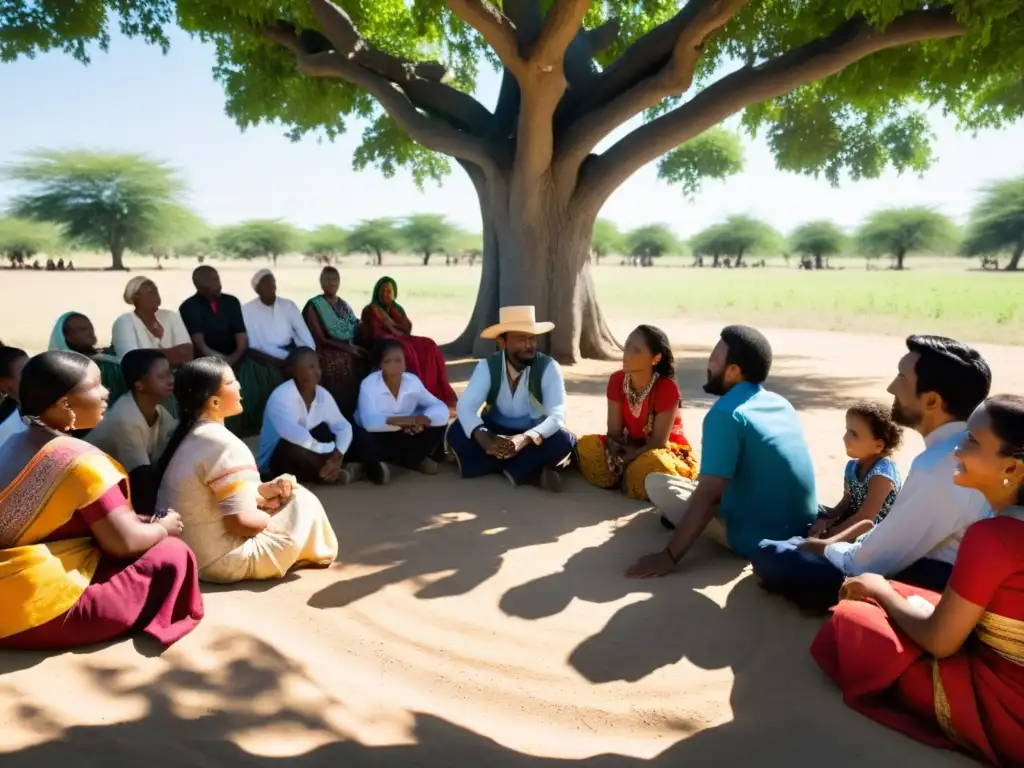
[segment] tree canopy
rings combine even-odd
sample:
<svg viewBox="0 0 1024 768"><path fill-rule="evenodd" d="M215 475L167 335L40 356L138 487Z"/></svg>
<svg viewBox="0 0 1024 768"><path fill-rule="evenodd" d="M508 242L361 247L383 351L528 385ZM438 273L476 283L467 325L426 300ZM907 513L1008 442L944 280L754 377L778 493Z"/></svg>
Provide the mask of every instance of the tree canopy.
<svg viewBox="0 0 1024 768"><path fill-rule="evenodd" d="M639 227L629 232L626 237L630 253L639 259L642 266L650 266L653 259L666 255L675 255L683 252L686 248L668 225L655 223Z"/></svg>
<svg viewBox="0 0 1024 768"><path fill-rule="evenodd" d="M14 198L10 211L16 216L61 224L68 238L86 246L105 248L111 252L113 269L123 269L123 255L126 249L142 252L149 248L152 240L160 237L180 223L185 215L182 200L186 187L176 171L164 163L152 160L140 154L111 154L76 151L37 150L25 154L21 161L8 167L7 176L25 187L26 191Z"/></svg>
<svg viewBox="0 0 1024 768"><path fill-rule="evenodd" d="M778 232L768 224L748 215L735 215L728 218L723 222L712 226L700 232L691 239L691 247L696 255L711 255L716 257L727 255L735 258L735 265L741 265L743 257L750 253L766 253L781 246L782 239Z"/></svg>
<svg viewBox="0 0 1024 768"><path fill-rule="evenodd" d="M320 226L305 235L304 239L305 253L330 264L333 259L338 258L349 251L349 232L342 227L328 224Z"/></svg>
<svg viewBox="0 0 1024 768"><path fill-rule="evenodd" d="M295 251L301 245L299 232L291 225L281 220L255 219L221 229L217 236L217 244L223 252L238 258L249 260L262 257L270 257L276 265L279 256Z"/></svg>
<svg viewBox="0 0 1024 768"><path fill-rule="evenodd" d="M422 255L424 267L429 264L430 258L433 254L443 252L452 247L459 232L458 228L454 225L442 214L414 214L405 218L401 225L400 236L406 247L412 251Z"/></svg>
<svg viewBox="0 0 1024 768"><path fill-rule="evenodd" d="M791 234L789 239L790 247L797 253L813 257L815 261L815 268L820 269L824 267L823 258L841 253L847 246L848 238L841 228L833 222L822 220L806 222L796 228Z"/></svg>
<svg viewBox="0 0 1024 768"><path fill-rule="evenodd" d="M989 255L1004 252L1010 252L1010 260L1006 266L1006 270L1018 270L1024 250L1024 176L995 182L986 188L981 199L971 213L964 237L963 250L966 255Z"/></svg>
<svg viewBox="0 0 1024 768"><path fill-rule="evenodd" d="M627 248L626 238L615 223L607 219L596 219L591 240L591 250L599 259L612 254L624 252Z"/></svg>
<svg viewBox="0 0 1024 768"><path fill-rule="evenodd" d="M393 218L379 217L360 221L349 234L348 245L351 251L369 254L375 259L375 263L379 265L383 263L383 253L388 252L395 252L400 250L403 245L401 234L397 223Z"/></svg>
<svg viewBox="0 0 1024 768"><path fill-rule="evenodd" d="M28 219L0 218L0 257L9 259L12 264L23 264L40 253L53 254L61 250L64 246L63 232L60 227L50 222L41 222Z"/></svg>
<svg viewBox="0 0 1024 768"><path fill-rule="evenodd" d="M542 341L561 360L618 355L588 274L592 224L609 196L638 169L664 157L661 174L692 192L700 178L727 173L735 164L721 140L698 138L735 115L742 129L764 136L780 169L840 179L876 177L887 167L915 171L927 167L932 156L926 109L941 109L966 129L1005 125L1024 114L1024 5L1014 0L854 0L644 0L500 0L360 0L79 0L54 14L47 3L17 0L0 5L0 60L58 49L87 62L96 42L105 49L113 26L166 49L172 22L213 44L217 59L214 74L226 91L226 110L241 127L280 123L292 138L310 134L335 138L362 120L362 140L353 157L355 168L378 167L387 177L405 167L419 184L444 177L455 161L464 169L480 196L486 255L474 314L451 351L486 353L478 331L497 317L499 301L534 304L557 328ZM472 96L480 66L495 66L503 77L492 110ZM567 279L549 280L555 269Z"/></svg>
<svg viewBox="0 0 1024 768"><path fill-rule="evenodd" d="M903 270L905 256L910 253L923 251L949 252L958 242L958 232L954 223L946 216L930 208L923 207L885 209L871 214L859 229L856 236L857 244L861 251L870 256L890 256L894 258L896 269Z"/></svg>
<svg viewBox="0 0 1024 768"><path fill-rule="evenodd" d="M658 177L672 183L680 183L685 194L693 197L700 189L704 179L722 180L743 170L744 154L740 138L736 133L717 126L670 151L658 162Z"/></svg>

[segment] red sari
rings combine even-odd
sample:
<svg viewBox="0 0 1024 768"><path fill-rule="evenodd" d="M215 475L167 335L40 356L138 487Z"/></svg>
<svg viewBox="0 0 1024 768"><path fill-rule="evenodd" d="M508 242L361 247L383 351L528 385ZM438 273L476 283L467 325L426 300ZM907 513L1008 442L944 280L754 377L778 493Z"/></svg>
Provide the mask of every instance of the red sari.
<svg viewBox="0 0 1024 768"><path fill-rule="evenodd" d="M369 344L385 339L397 339L402 345L405 352L407 371L417 376L428 391L451 408L457 403L457 396L449 383L444 359L436 343L430 338L411 335L412 325L405 312L394 304L387 310L373 302L363 309L360 320L360 328Z"/></svg>
<svg viewBox="0 0 1024 768"><path fill-rule="evenodd" d="M843 600L815 639L810 652L824 671L842 690L845 703L860 713L927 744L940 748L960 749L995 765L1024 766L1024 511L1017 507L1014 512L974 523L964 536L948 587L965 600L986 608L980 623L958 652L941 660L925 652L889 621L885 612L873 602ZM897 583L892 584L904 597L915 593L937 604L939 595Z"/></svg>

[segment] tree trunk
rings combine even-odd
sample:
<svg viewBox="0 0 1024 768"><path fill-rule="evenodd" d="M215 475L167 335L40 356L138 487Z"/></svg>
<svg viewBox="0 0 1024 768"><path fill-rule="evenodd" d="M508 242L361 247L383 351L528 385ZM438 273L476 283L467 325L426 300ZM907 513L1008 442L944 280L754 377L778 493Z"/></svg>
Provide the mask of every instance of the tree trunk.
<svg viewBox="0 0 1024 768"><path fill-rule="evenodd" d="M906 253L906 251L900 248L895 255L896 263L895 270L904 270L904 260Z"/></svg>
<svg viewBox="0 0 1024 768"><path fill-rule="evenodd" d="M1005 271L1015 271L1019 269L1021 259L1024 254L1024 242L1020 242L1016 247L1009 262L1005 267Z"/></svg>
<svg viewBox="0 0 1024 768"><path fill-rule="evenodd" d="M278 258L278 254L274 253L275 254L271 254L272 262L273 265L276 269Z"/></svg>
<svg viewBox="0 0 1024 768"><path fill-rule="evenodd" d="M111 243L111 251L112 261L110 270L121 271L126 269L124 265L123 256L125 248L121 243L115 240L115 241Z"/></svg>
<svg viewBox="0 0 1024 768"><path fill-rule="evenodd" d="M383 260L382 256L382 252L378 249L376 252L376 266L382 266Z"/></svg>
<svg viewBox="0 0 1024 768"><path fill-rule="evenodd" d="M822 255L823 254L817 253L815 255L815 270L821 270L825 268L825 266Z"/></svg>
<svg viewBox="0 0 1024 768"><path fill-rule="evenodd" d="M596 211L587 210L561 198L551 184L543 182L542 187L513 194L508 176L487 179L475 165L463 163L477 190L480 201L483 226L483 268L476 301L470 321L460 337L443 348L448 355L484 357L495 350L494 342L478 338L482 329L497 322L500 306L534 305L538 321L553 321L556 329L540 338L539 347L561 362L572 365L583 358L611 360L620 357L621 348L610 331L598 304L589 256Z"/></svg>
<svg viewBox="0 0 1024 768"><path fill-rule="evenodd" d="M734 263L734 267L740 267L742 263L742 259L744 254L744 249L741 248L737 254Z"/></svg>
<svg viewBox="0 0 1024 768"><path fill-rule="evenodd" d="M429 262L432 254L429 252L424 252L423 261L423 266L425 267L429 265Z"/></svg>

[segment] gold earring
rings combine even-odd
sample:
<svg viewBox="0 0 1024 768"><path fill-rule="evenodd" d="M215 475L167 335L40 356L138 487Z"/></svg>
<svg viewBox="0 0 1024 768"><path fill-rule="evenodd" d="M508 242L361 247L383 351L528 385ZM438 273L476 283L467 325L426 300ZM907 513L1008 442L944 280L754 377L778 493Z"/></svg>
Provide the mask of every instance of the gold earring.
<svg viewBox="0 0 1024 768"><path fill-rule="evenodd" d="M211 402L211 404L214 410L219 410L221 403L219 397L214 397Z"/></svg>
<svg viewBox="0 0 1024 768"><path fill-rule="evenodd" d="M70 433L74 431L76 426L76 414L68 401L65 399L60 402L62 408L68 412L70 419L69 425L63 430Z"/></svg>

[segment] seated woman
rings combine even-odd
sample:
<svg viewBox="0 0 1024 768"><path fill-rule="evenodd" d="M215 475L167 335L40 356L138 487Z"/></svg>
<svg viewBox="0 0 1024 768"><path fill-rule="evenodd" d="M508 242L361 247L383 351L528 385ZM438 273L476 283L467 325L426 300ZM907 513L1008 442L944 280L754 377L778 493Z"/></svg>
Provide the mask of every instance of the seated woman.
<svg viewBox="0 0 1024 768"><path fill-rule="evenodd" d="M358 408L355 417L358 424L368 432L366 438L372 458L428 474L437 474L444 451L444 437L448 423L449 411L446 405L427 391L418 378L405 370L404 346L396 338L382 341L378 349L377 370L363 381L360 388Z"/></svg>
<svg viewBox="0 0 1024 768"><path fill-rule="evenodd" d="M412 335L412 324L401 305L397 303L397 285L391 277L383 277L375 284L372 302L364 308L361 317L361 330L367 342L372 345L387 339L396 339L401 342L405 352L407 370L419 378L430 393L441 400L451 409L457 404L457 396L448 381L444 359L436 343L429 338Z"/></svg>
<svg viewBox="0 0 1024 768"><path fill-rule="evenodd" d="M675 380L674 356L665 333L656 327L641 324L627 338L623 355L623 368L610 376L607 391L608 410L606 435L588 435L580 438L577 445L581 473L588 482L601 488L619 488L632 499L646 500L645 479L649 474L668 474L693 480L697 474L697 464L692 447L683 433L680 392Z"/></svg>
<svg viewBox="0 0 1024 768"><path fill-rule="evenodd" d="M139 630L167 647L189 633L204 615L194 555L180 539L182 520L173 510L154 520L136 516L124 494L125 474L111 458L94 447L67 434L77 428L93 428L102 418L107 397L97 366L79 353L46 352L29 360L22 373L20 403L32 426L0 446L0 543L0 604L0 647L40 650L66 649L108 641Z"/></svg>
<svg viewBox="0 0 1024 768"><path fill-rule="evenodd" d="M185 526L183 537L196 553L201 579L221 583L282 577L291 569L306 566L327 566L335 560L339 545L320 501L287 475L262 483L255 458L245 443L225 427L224 420L242 412L240 386L230 365L220 358L199 358L179 368L174 390L183 416L160 463L161 479L156 506L181 510Z"/></svg>
<svg viewBox="0 0 1024 768"><path fill-rule="evenodd" d="M22 349L0 345L0 447L11 436L25 430L25 426L18 404L18 392L22 370L28 359L27 355Z"/></svg>
<svg viewBox="0 0 1024 768"><path fill-rule="evenodd" d="M128 472L131 501L135 510L144 514L153 514L157 489L156 465L179 422L161 404L173 395L174 380L169 361L159 349L136 349L127 353L122 360L121 367L129 393L115 403L100 424L88 434L87 441L114 458Z"/></svg>
<svg viewBox="0 0 1024 768"><path fill-rule="evenodd" d="M275 389L268 401L261 430L259 452L259 466L264 476L294 475L300 482L346 485L362 476L364 465L357 463L363 459L365 436L355 436L352 426L339 410L329 392L319 384L321 374L318 355L312 348L304 347L292 351L286 361L285 370L288 380ZM386 480L384 467L377 461L365 466L365 473L378 485Z"/></svg>
<svg viewBox="0 0 1024 768"><path fill-rule="evenodd" d="M138 349L155 349L160 351L172 367L177 367L193 359L193 347L191 338L179 314L171 310L161 308L161 298L157 287L153 281L143 276L137 276L129 280L123 295L125 303L134 306L134 311L123 314L115 320L112 330L112 342L116 356L123 358L128 352Z"/></svg>
<svg viewBox="0 0 1024 768"><path fill-rule="evenodd" d="M342 413L350 416L356 409L360 383L369 371L369 353L356 343L359 330L359 320L348 303L337 295L340 284L340 275L334 266L325 266L321 273L319 281L324 294L311 298L303 308L303 317L314 339L321 366L324 387L333 397Z"/></svg>
<svg viewBox="0 0 1024 768"><path fill-rule="evenodd" d="M964 750L994 765L1024 765L1024 397L1003 395L990 398L970 416L967 436L957 450L956 484L983 493L995 515L970 525L965 534L947 587L942 595L892 582L875 573L846 579L838 608L812 644L812 656L842 691L847 704L868 717L932 746Z"/></svg>
<svg viewBox="0 0 1024 768"><path fill-rule="evenodd" d="M109 391L109 402L113 403L128 391L124 382L118 359L111 348L97 349L97 338L94 327L89 318L78 312L72 311L64 314L58 319L51 333L48 346L49 351L74 351L89 357L99 368L103 385Z"/></svg>

